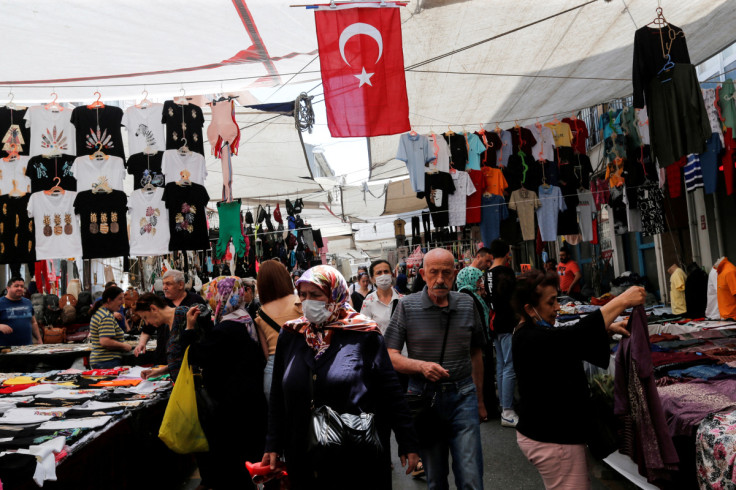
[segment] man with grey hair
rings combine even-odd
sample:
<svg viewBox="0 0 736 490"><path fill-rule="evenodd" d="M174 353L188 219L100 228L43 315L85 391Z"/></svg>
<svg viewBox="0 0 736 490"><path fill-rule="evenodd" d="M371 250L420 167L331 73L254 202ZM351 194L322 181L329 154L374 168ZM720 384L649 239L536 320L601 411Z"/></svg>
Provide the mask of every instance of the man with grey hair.
<svg viewBox="0 0 736 490"><path fill-rule="evenodd" d="M384 335L391 360L396 371L410 375L408 394L418 396L427 401L423 417L415 421L421 456L430 489L447 489L449 472L448 452L452 457L452 467L457 489L483 489L483 463L479 422L488 418L483 401L483 350L485 339L479 314L471 296L451 291L456 275L453 255L445 249L433 249L424 256L423 268L419 271L426 284L420 293L405 296L400 300ZM409 356L400 354L405 343Z"/></svg>
<svg viewBox="0 0 736 490"><path fill-rule="evenodd" d="M199 295L193 292L188 292L185 287L185 277L184 272L172 269L166 272L163 276L163 290L165 297L165 302L171 307L175 308L178 306L191 306L195 304L206 304L205 300ZM157 333L157 346L154 361L160 364L167 364L166 359L166 346L168 338L170 325L163 325L157 328L150 325L143 325L139 341L134 351L135 356L146 352L146 344L155 331Z"/></svg>

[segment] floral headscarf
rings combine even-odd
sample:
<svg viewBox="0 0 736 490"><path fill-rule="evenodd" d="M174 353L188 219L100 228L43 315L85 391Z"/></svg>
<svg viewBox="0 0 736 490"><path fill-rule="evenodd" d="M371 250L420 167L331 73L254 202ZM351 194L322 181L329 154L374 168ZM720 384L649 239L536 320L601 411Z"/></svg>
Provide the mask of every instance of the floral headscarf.
<svg viewBox="0 0 736 490"><path fill-rule="evenodd" d="M202 295L208 303L213 313L213 322L216 324L222 321L230 320L243 323L246 327L250 336L254 341L258 342L258 336L251 318L246 309L245 302L245 285L240 277L232 276L219 276L203 286L202 291Z"/></svg>
<svg viewBox="0 0 736 490"><path fill-rule="evenodd" d="M477 300L476 303L481 305L483 311L479 311L484 327L488 328L489 324L490 312L489 308L484 299L479 296L477 292L478 287L477 284L479 280L483 278L483 273L480 269L470 266L469 267L465 267L458 273L456 281L458 291L462 292L466 291L472 295Z"/></svg>
<svg viewBox="0 0 736 490"><path fill-rule="evenodd" d="M376 323L371 319L356 312L349 304L350 297L347 284L341 273L332 267L323 265L319 265L307 270L296 283L297 290L300 284L307 283L313 284L320 288L328 298L326 306L332 314L327 321L319 325L312 324L303 316L284 325L285 328L304 335L306 342L315 352L315 358L319 358L329 347L333 331L337 329L353 330L363 332L380 331Z"/></svg>

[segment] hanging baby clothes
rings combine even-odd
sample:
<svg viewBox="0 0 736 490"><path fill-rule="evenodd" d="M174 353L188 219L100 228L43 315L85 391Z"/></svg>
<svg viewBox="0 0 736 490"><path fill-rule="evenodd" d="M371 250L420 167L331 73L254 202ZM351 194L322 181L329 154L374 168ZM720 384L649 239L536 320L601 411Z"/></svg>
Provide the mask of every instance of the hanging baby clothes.
<svg viewBox="0 0 736 490"><path fill-rule="evenodd" d="M232 168L231 155L237 155L238 151L240 136L240 130L235 118L234 103L233 99L229 101L212 102L212 120L207 130L207 137L212 146L212 154L221 160L223 174L222 178L223 182L223 190L222 199L227 202L232 202L233 198L232 193Z"/></svg>
<svg viewBox="0 0 736 490"><path fill-rule="evenodd" d="M555 186L545 186L543 185L538 188L539 201L541 205L536 211L542 241L555 241L557 236L558 218L559 212L567 209L560 188Z"/></svg>
<svg viewBox="0 0 736 490"><path fill-rule="evenodd" d="M232 239L237 257L242 257L246 252L245 241L241 232L240 219L240 212L241 202L237 200L233 202L218 202L217 204L220 227L219 232L219 236L216 247L216 257L221 258L227 250L228 243Z"/></svg>

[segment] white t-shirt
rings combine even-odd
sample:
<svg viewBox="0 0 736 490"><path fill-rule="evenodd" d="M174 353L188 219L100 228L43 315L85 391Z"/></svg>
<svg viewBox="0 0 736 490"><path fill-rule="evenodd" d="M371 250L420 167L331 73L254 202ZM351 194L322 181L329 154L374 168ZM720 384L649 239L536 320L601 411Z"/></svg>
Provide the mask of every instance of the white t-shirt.
<svg viewBox="0 0 736 490"><path fill-rule="evenodd" d="M536 141L536 143L532 149L532 156L534 161L545 160L554 161L554 151L555 145L554 134L549 127L542 125L540 130L535 124L527 126L526 128L531 131Z"/></svg>
<svg viewBox="0 0 736 490"><path fill-rule="evenodd" d="M476 189L473 184L467 172L460 171L450 172L455 186L455 192L448 195L449 219L449 226L466 226L466 207L467 197L475 193Z"/></svg>
<svg viewBox="0 0 736 490"><path fill-rule="evenodd" d="M104 177L111 189L123 191L123 183L126 173L123 159L109 154L107 159L98 160L87 156L81 156L76 158L71 168L73 174L77 180L77 191L80 192L94 189L94 185L101 183Z"/></svg>
<svg viewBox="0 0 736 490"><path fill-rule="evenodd" d="M156 187L149 193L143 189L139 189L133 192L128 200L128 206L130 213L130 256L153 256L169 254L169 242L170 236L168 211L162 199L164 188Z"/></svg>
<svg viewBox="0 0 736 490"><path fill-rule="evenodd" d="M44 192L36 192L31 195L28 205L28 213L34 220L36 251L37 260L60 258L82 257L82 245L78 221L73 206L77 193L73 191L67 191L62 194L56 195L49 195Z"/></svg>
<svg viewBox="0 0 736 490"><path fill-rule="evenodd" d="M143 152L147 150L151 152L162 151L166 150L165 139L165 127L161 120L161 116L163 109L163 104L157 103L144 108L140 108L132 106L126 110L122 119L122 123L126 128L128 133L129 153L132 154Z"/></svg>
<svg viewBox="0 0 736 490"><path fill-rule="evenodd" d="M576 208L577 212L580 231L584 242L589 242L593 240L593 215L596 209L592 194L589 190L578 191L578 195L579 203Z"/></svg>
<svg viewBox="0 0 736 490"><path fill-rule="evenodd" d="M0 195L8 194L14 187L13 181L15 181L15 188L20 191L26 193L30 192L31 183L30 178L26 176L26 170L30 156L19 156L15 161L9 162L0 159Z"/></svg>
<svg viewBox="0 0 736 490"><path fill-rule="evenodd" d="M49 421L42 424L37 428L43 430L58 430L80 428L97 428L106 425L112 418L112 416L103 416L99 417L91 417L73 418L66 420Z"/></svg>
<svg viewBox="0 0 736 490"><path fill-rule="evenodd" d="M162 161L162 173L164 174L166 182L177 182L188 175L188 179L193 183L204 185L204 181L207 175L205 160L204 156L196 152L191 151L185 155L181 155L178 150L165 150Z"/></svg>
<svg viewBox="0 0 736 490"><path fill-rule="evenodd" d="M398 301L402 296L398 294L396 290L392 287L392 298L387 306L378 299L377 290L367 295L362 305L360 313L374 320L377 324L382 334L385 332L391 319L392 308L394 301Z"/></svg>
<svg viewBox="0 0 736 490"><path fill-rule="evenodd" d="M436 150L436 159L428 164L425 171L428 172L438 171L443 172L449 172L450 166L450 149L445 139L441 135L432 134L428 135L429 145L429 152L434 155ZM437 148L435 148L435 143L437 144Z"/></svg>
<svg viewBox="0 0 736 490"><path fill-rule="evenodd" d="M66 109L60 112L54 112L50 110L46 110L44 106L33 106L28 109L24 117L26 121L26 127L31 128L31 142L29 156L44 155L50 154L55 150L60 154L76 155L76 130L71 121L72 110Z"/></svg>

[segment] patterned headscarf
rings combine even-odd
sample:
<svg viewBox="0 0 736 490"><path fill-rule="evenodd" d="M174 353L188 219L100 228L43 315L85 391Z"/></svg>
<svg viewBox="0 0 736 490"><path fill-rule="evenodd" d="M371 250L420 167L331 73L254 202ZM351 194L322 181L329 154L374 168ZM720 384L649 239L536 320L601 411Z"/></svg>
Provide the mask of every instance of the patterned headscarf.
<svg viewBox="0 0 736 490"><path fill-rule="evenodd" d="M245 285L241 278L234 276L219 276L203 286L202 291L202 295L208 303L213 313L213 322L216 324L220 322L229 320L243 323L246 327L251 338L258 343L258 336L251 318L246 309L245 302Z"/></svg>
<svg viewBox="0 0 736 490"><path fill-rule="evenodd" d="M479 280L483 278L483 273L480 269L470 266L469 267L465 267L458 273L456 281L458 291L462 292L466 291L472 295L477 300L476 303L481 305L483 311L479 311L483 325L487 328L489 324L489 320L490 310L484 299L478 295L477 291L478 287L477 284Z"/></svg>
<svg viewBox="0 0 736 490"><path fill-rule="evenodd" d="M312 324L303 316L284 325L285 328L304 335L306 342L315 352L315 358L319 358L329 346L333 331L337 329L353 330L363 332L380 331L376 323L371 319L356 312L349 304L350 297L347 284L341 273L332 267L324 265L320 265L307 270L296 283L297 290L301 284L307 283L313 284L321 289L328 298L326 306L331 313L327 321L319 325Z"/></svg>

